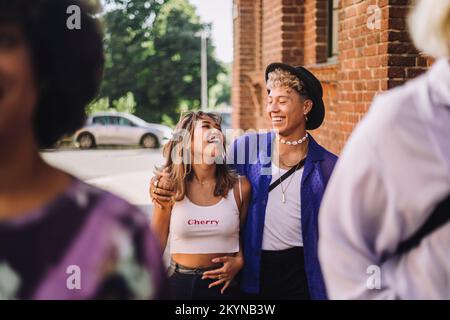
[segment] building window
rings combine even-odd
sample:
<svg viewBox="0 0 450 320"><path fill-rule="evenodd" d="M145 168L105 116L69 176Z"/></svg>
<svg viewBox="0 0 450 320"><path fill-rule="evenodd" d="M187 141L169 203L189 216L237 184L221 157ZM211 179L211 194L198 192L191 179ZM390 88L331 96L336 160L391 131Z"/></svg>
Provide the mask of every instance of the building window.
<svg viewBox="0 0 450 320"><path fill-rule="evenodd" d="M338 53L338 42L339 20L339 0L328 0L328 57L331 58L337 57Z"/></svg>

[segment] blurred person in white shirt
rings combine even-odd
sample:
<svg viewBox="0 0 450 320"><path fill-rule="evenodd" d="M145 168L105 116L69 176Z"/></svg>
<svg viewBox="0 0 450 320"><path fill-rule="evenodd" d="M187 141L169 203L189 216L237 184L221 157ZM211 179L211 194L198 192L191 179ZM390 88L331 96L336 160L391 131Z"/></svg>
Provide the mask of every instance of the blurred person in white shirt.
<svg viewBox="0 0 450 320"><path fill-rule="evenodd" d="M412 237L424 224L438 205L448 198L450 189L450 0L430 1L420 0L409 17L409 29L417 48L437 60L428 72L402 86L377 96L364 120L358 125L347 144L331 178L323 200L319 218L319 255L328 292L330 299L450 299L450 224L448 220L426 236L422 238L418 245L403 253L398 252L399 244ZM449 217L450 210L447 206L443 216Z"/></svg>

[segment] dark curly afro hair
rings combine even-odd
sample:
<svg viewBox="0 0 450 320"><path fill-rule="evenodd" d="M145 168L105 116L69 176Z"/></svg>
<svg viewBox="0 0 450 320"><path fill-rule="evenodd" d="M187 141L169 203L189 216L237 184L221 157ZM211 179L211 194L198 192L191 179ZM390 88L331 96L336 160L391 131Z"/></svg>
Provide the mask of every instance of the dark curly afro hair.
<svg viewBox="0 0 450 320"><path fill-rule="evenodd" d="M93 15L92 9L86 1L78 0L0 0L0 25L9 25L18 26L23 32L30 48L36 81L39 89L39 97L34 116L34 126L35 134L39 148L51 147L63 136L72 133L82 126L86 120L85 106L97 96L102 79L104 63L103 36L99 23ZM67 26L67 22L70 16L67 9L74 4L81 9L81 29L70 30Z"/></svg>

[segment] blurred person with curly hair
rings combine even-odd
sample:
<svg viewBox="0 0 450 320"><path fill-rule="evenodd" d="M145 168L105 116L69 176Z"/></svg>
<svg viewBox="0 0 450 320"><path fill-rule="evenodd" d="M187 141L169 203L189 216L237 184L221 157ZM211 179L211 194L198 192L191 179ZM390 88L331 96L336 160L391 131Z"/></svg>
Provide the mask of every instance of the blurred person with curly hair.
<svg viewBox="0 0 450 320"><path fill-rule="evenodd" d="M101 82L104 62L103 35L96 20L83 2L75 0L0 0L0 299L149 299L161 297L164 291L164 271L156 238L151 233L148 220L145 215L123 200L111 194L88 185L68 174L45 163L40 156L38 149L51 146L64 135L72 133L86 122L85 106L96 97ZM81 30L70 30L67 26L68 8L76 4L80 9Z"/></svg>

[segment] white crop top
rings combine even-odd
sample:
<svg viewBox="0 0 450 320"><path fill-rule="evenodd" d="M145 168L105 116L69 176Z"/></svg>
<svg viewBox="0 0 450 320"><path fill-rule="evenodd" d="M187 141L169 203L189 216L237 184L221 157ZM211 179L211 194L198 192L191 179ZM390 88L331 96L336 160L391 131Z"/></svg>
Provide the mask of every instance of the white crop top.
<svg viewBox="0 0 450 320"><path fill-rule="evenodd" d="M226 198L222 198L217 204L210 206L200 206L193 203L185 196L183 200L175 203L172 209L170 224L170 253L195 254L228 253L235 253L239 252L240 214L232 187L229 192Z"/></svg>

